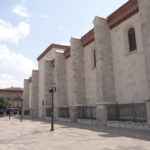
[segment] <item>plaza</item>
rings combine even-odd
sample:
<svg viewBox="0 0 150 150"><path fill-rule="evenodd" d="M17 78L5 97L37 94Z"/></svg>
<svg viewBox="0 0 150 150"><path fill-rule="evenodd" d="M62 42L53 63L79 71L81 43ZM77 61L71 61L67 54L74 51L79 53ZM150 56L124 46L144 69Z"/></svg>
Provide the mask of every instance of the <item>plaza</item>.
<svg viewBox="0 0 150 150"><path fill-rule="evenodd" d="M72 123L58 122L55 126L55 131L50 133L50 123L41 121L29 120L25 120L21 122L17 119L13 118L9 121L10 120L6 117L0 119L0 150L92 150L90 149L99 150L150 150L150 135L149 131L138 130L130 130L115 128L95 128L95 127Z"/></svg>

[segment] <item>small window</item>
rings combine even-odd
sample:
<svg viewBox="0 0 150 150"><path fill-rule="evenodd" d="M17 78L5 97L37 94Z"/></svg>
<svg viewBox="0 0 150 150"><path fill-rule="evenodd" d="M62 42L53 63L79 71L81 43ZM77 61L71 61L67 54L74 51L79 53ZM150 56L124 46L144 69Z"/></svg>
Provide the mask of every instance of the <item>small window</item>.
<svg viewBox="0 0 150 150"><path fill-rule="evenodd" d="M134 28L130 28L128 31L128 36L129 48L129 52L135 51L137 48L136 40L135 29Z"/></svg>
<svg viewBox="0 0 150 150"><path fill-rule="evenodd" d="M92 50L92 68L95 68L96 66L96 50L94 50L96 49Z"/></svg>
<svg viewBox="0 0 150 150"><path fill-rule="evenodd" d="M46 105L44 104L44 100L42 100L42 106Z"/></svg>
<svg viewBox="0 0 150 150"><path fill-rule="evenodd" d="M93 53L94 63L94 67L96 67L96 50L94 49Z"/></svg>

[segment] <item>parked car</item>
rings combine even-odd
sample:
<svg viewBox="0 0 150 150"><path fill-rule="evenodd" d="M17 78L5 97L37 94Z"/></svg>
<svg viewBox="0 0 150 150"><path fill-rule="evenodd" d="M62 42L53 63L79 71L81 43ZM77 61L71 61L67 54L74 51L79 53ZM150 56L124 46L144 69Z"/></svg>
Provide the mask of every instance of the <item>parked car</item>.
<svg viewBox="0 0 150 150"><path fill-rule="evenodd" d="M8 114L6 115L12 114L16 115L18 111L18 109L16 108L7 108L6 113Z"/></svg>

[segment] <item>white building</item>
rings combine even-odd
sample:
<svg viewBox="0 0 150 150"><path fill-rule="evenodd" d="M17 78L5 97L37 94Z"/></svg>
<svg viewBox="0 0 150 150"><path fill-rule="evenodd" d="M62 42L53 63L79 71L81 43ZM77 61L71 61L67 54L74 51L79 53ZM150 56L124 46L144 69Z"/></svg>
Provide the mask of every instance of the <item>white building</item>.
<svg viewBox="0 0 150 150"><path fill-rule="evenodd" d="M38 100L38 107L39 117L49 116L50 114L51 105L49 89L54 86L56 86L56 92L54 97L56 118L69 118L73 121L78 121L78 119L90 119L97 120L98 123L105 124L109 120L120 120L143 121L147 121L150 123L150 65L150 0L130 0L109 16L106 18L95 17L93 22L94 28L79 39L71 38L70 42L70 46L67 46L55 44L50 45L38 58L39 69ZM64 53L60 53L60 51L64 51Z"/></svg>

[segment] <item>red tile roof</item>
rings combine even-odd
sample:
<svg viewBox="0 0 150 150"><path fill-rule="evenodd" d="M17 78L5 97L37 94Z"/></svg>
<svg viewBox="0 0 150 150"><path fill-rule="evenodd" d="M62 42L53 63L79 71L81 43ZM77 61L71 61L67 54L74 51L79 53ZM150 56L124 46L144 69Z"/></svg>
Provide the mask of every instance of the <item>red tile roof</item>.
<svg viewBox="0 0 150 150"><path fill-rule="evenodd" d="M90 31L81 37L81 41L83 45L83 46L87 46L89 44L93 41L94 41L95 37L94 39L94 29L91 29ZM69 58L71 55L70 47L67 49L66 49L64 54L65 56L65 58Z"/></svg>
<svg viewBox="0 0 150 150"><path fill-rule="evenodd" d="M94 29L91 30L81 37L81 41L83 44L83 46L85 46L94 41L95 40L94 33Z"/></svg>
<svg viewBox="0 0 150 150"><path fill-rule="evenodd" d="M18 93L23 93L23 89L21 88L8 88L4 89L0 89L0 92L18 92L16 93L20 92Z"/></svg>
<svg viewBox="0 0 150 150"><path fill-rule="evenodd" d="M116 27L118 25L130 17L135 14L139 11L138 3L137 0L130 0L114 12L109 16L108 15L107 21L110 28Z"/></svg>
<svg viewBox="0 0 150 150"><path fill-rule="evenodd" d="M138 3L137 0L130 0L114 12L109 16L107 17L107 21L110 28L113 29L111 28L115 27L130 17L135 14L139 11ZM91 30L81 37L81 40L83 44L83 46L85 46L89 44L95 40L94 33L94 29Z"/></svg>

